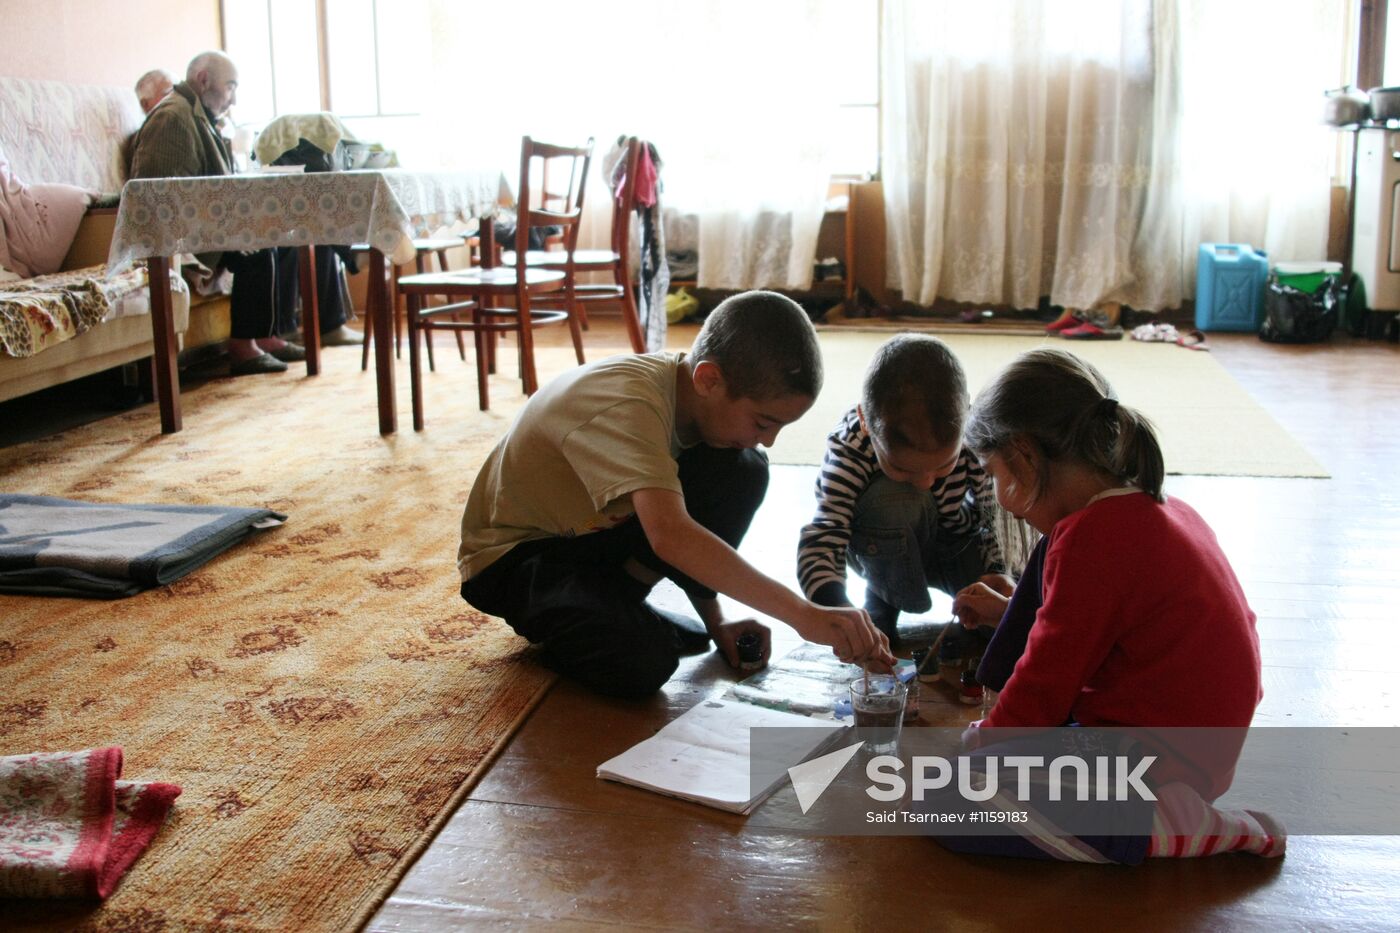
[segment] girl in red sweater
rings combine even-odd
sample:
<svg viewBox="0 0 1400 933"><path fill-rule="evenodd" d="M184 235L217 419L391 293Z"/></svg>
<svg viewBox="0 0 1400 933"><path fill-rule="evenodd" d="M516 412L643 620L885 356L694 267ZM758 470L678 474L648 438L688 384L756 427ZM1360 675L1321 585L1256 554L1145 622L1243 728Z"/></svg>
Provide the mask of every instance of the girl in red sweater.
<svg viewBox="0 0 1400 933"><path fill-rule="evenodd" d="M981 727L1137 727L1153 731L1157 798L1151 836L1117 840L1107 847L1082 838L986 837L955 848L1077 860L1135 862L1146 856L1206 855L1235 849L1270 856L1284 854L1285 836L1268 816L1210 806L1229 786L1245 732L1260 698L1260 657L1254 614L1212 530L1190 506L1163 493L1164 464L1157 438L1145 416L1118 401L1109 383L1094 367L1068 352L1046 348L1019 356L978 395L966 424L964 441L993 478L999 505L1043 534L1011 599L977 583L958 593L953 607L964 625L999 624L979 672L980 681L1002 693ZM1172 733L1170 727L1221 727L1211 741L1184 741L1201 734Z"/></svg>

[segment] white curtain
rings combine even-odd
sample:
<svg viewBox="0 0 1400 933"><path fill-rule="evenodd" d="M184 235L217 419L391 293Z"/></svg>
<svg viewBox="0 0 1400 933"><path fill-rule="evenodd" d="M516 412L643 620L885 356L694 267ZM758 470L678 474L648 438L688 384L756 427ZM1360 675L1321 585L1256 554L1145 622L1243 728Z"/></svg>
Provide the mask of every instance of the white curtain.
<svg viewBox="0 0 1400 933"><path fill-rule="evenodd" d="M661 155L665 205L699 217L699 285L719 288L804 287L810 283L829 172L830 117L839 98L832 90L831 52L841 47L842 0L691 0L681 5L645 0L534 0L528 3L431 1L431 46L423 61L404 64L422 73L423 117L398 129L415 164L498 164L513 178L522 134L557 143L596 137L600 156L619 134L634 134L653 142ZM608 206L601 174L589 179L595 245L606 244Z"/></svg>
<svg viewBox="0 0 1400 933"><path fill-rule="evenodd" d="M891 285L919 304L938 298L1034 308L1042 295L1066 307L1085 308L1115 300L1146 311L1174 307L1194 292L1195 252L1200 242L1246 242L1274 250L1274 259L1325 257L1331 138L1318 124L1322 89L1338 83L1346 36L1347 0L986 0L973 6L947 0L886 0L883 28L884 174Z"/></svg>

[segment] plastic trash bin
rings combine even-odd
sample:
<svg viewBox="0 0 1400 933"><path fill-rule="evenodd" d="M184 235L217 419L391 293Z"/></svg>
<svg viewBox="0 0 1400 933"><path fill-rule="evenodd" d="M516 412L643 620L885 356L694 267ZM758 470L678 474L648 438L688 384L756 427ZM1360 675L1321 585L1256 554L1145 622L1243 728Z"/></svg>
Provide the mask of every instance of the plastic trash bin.
<svg viewBox="0 0 1400 933"><path fill-rule="evenodd" d="M1279 262L1274 267L1274 272L1279 283L1310 294L1314 292L1328 279L1340 276L1342 269L1342 264L1338 262Z"/></svg>

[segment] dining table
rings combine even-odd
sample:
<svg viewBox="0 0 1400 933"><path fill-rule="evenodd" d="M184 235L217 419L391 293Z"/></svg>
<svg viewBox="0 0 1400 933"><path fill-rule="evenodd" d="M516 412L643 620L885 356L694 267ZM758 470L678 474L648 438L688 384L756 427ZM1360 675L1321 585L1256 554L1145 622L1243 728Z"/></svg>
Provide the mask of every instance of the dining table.
<svg viewBox="0 0 1400 933"><path fill-rule="evenodd" d="M139 261L147 262L154 355L154 383L163 434L183 429L169 272L174 261L189 254L298 247L307 377L318 375L321 366L312 245L368 244L367 314L372 331L375 356L379 431L386 436L398 430L392 331L393 317L386 274L389 266L411 262L415 255L414 239L479 227L489 240L492 223L484 223L510 195L504 176L499 170L425 171L388 169L306 173L288 172L132 180L124 185L108 259L108 275L115 275Z"/></svg>

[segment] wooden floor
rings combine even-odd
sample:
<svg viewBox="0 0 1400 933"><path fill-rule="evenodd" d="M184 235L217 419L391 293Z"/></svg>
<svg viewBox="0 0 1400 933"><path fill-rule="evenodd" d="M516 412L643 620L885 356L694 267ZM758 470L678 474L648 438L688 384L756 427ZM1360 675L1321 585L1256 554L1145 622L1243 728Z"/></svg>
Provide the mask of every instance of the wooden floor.
<svg viewBox="0 0 1400 933"><path fill-rule="evenodd" d="M643 739L702 698L726 688L732 675L713 656L689 659L663 693L640 703L601 699L562 682L553 689L368 927L376 931L451 930L473 927L598 926L657 929L1090 929L1291 930L1400 928L1400 837L1294 837L1282 862L1233 855L1195 861L1156 861L1131 869L954 856L923 838L813 838L747 828L744 819L595 779L596 765ZM1342 341L1323 347L1280 348L1249 337L1211 336L1216 358L1333 473L1331 480L1169 477L1168 491L1193 503L1218 532L1258 614L1264 654L1266 695L1256 721L1265 724L1396 725L1400 717L1400 443L1400 350L1393 344ZM792 580L796 531L809 517L814 468L776 467L768 498L742 551L779 580ZM942 694L925 708L925 719L942 725L970 717ZM798 643L791 631L777 625L777 652ZM610 325L599 322L590 342L599 340Z"/></svg>
<svg viewBox="0 0 1400 933"><path fill-rule="evenodd" d="M368 927L380 931L549 926L669 929L1000 929L1341 930L1400 929L1400 837L1294 837L1283 861L1229 856L1191 862L1156 861L1131 869L961 857L920 838L811 838L748 827L744 819L595 779L596 765L641 740L707 695L725 690L732 676L715 657L690 658L662 694L641 702L605 701L563 682L555 686ZM1398 725L1400 714L1400 349L1394 344L1338 341L1324 347L1280 348L1249 337L1211 336L1215 356L1332 474L1331 480L1169 477L1168 491L1193 503L1217 530L1258 614L1264 654L1266 695L1256 720L1263 724ZM811 509L812 468L777 467L766 502L742 551L779 580L792 580L796 533ZM617 318L596 317L587 340L591 359L626 347ZM928 721L951 724L970 715L945 697L923 704ZM793 633L775 627L777 652L797 644ZM561 328L543 332L547 344L568 340ZM694 328L675 333L677 345L686 346ZM1118 570L1147 575L1151 567Z"/></svg>

